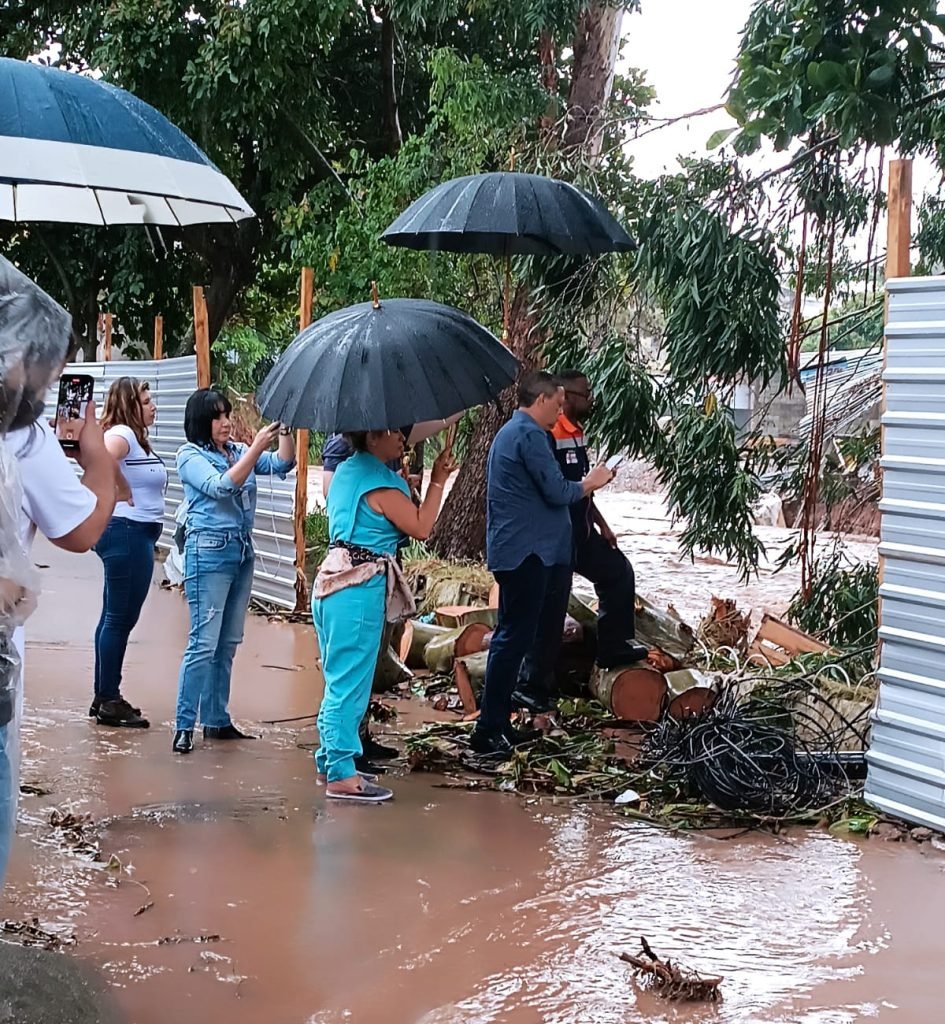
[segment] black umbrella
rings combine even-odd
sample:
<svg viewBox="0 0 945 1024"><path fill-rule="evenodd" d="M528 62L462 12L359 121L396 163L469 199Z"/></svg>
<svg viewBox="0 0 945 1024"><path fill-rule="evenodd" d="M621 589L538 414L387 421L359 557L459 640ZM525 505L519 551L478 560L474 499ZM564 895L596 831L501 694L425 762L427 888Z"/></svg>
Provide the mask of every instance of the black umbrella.
<svg viewBox="0 0 945 1024"><path fill-rule="evenodd" d="M464 312L429 300L393 299L350 306L323 317L300 333L278 360L257 392L257 403L264 416L297 428L340 432L401 427L406 424L446 418L464 410L496 399L516 378L519 363L494 335Z"/></svg>
<svg viewBox="0 0 945 1024"><path fill-rule="evenodd" d="M453 179L435 187L410 205L380 236L388 244L416 249L499 255L597 255L610 252L629 252L637 248L632 238L599 201L572 184L544 176L510 171L480 174Z"/></svg>
<svg viewBox="0 0 945 1024"><path fill-rule="evenodd" d="M599 201L572 184L544 176L510 171L485 173L453 179L435 187L417 200L386 229L381 238L389 244L421 250L480 253L505 257L505 282L503 300L503 341L508 339L511 273L510 264L511 255L599 255L610 252L630 252L637 247L632 238Z"/></svg>

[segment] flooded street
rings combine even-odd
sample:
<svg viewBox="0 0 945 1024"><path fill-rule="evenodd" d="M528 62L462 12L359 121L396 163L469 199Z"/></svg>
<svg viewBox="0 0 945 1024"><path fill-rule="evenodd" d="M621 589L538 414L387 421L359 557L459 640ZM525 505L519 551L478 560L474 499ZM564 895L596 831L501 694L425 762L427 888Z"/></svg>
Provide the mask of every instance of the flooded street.
<svg viewBox="0 0 945 1024"><path fill-rule="evenodd" d="M129 648L124 691L153 721L150 731L107 730L85 718L91 690L91 638L98 612L100 568L95 556L69 556L38 542L35 561L45 563L43 601L29 625L24 782L50 792L23 797L20 829L0 914L13 920L36 916L47 929L76 936L75 954L103 970L130 1022L321 1024L624 1024L628 1022L793 1022L835 1024L865 1020L923 1024L938 1018L945 856L926 845L843 840L817 831L732 839L672 834L622 820L605 808L443 790L432 775L395 778L396 801L387 807L328 806L313 779L311 721L266 726L261 721L310 714L319 700L312 629L250 618L234 674L232 708L235 720L261 736L250 744L202 743L185 759L170 753L177 672L188 619L182 596L153 589ZM672 1005L637 993L616 952L636 952L643 934L657 952L725 976L723 1004L712 1008ZM52 808L90 814L101 828L102 864L60 848L47 822ZM690 599L706 605L710 594L700 581ZM130 873L119 874L104 867L113 854ZM411 719L425 718L424 707L411 702Z"/></svg>

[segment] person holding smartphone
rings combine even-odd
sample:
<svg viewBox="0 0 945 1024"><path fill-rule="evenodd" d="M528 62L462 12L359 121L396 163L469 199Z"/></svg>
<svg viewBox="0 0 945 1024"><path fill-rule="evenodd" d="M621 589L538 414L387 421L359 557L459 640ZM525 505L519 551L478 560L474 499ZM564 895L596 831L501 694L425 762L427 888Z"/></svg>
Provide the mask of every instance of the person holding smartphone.
<svg viewBox="0 0 945 1024"><path fill-rule="evenodd" d="M71 552L86 552L98 540L110 518L118 495L117 472L95 418L94 404L88 402L75 456L85 471L81 482L42 415L47 388L61 370L72 330L68 313L0 256L0 434L18 472L20 489L14 539L4 530L2 545L14 543L28 553L37 528L58 547ZM12 678L4 680L0 689L12 699L0 701L0 881L5 868L15 818L19 754L18 737L25 645L24 627L19 623L8 646L14 651L0 659L0 665L13 666ZM9 499L12 488L7 483L0 497Z"/></svg>
<svg viewBox="0 0 945 1024"><path fill-rule="evenodd" d="M156 542L162 533L167 473L165 465L152 448L147 435L157 413L148 383L125 375L112 383L106 398L102 421L105 445L131 489L130 500L117 502L113 515L95 549L104 567L103 607L95 635L94 697L88 712L101 726L147 728L150 722L121 695L123 662L129 637L138 620L152 580Z"/></svg>
<svg viewBox="0 0 945 1024"><path fill-rule="evenodd" d="M233 659L243 636L244 623L251 593L255 558L252 539L257 497L256 474L284 476L294 467L296 455L292 431L275 422L259 430L250 446L232 441L231 404L223 393L210 387L193 392L186 404L184 426L187 442L177 452L177 467L187 505L184 546L184 588L190 611L190 629L180 671L173 752L186 755L193 750L193 734L199 715L205 739L231 740L252 739L232 723L228 708ZM278 437L278 453L267 450Z"/></svg>

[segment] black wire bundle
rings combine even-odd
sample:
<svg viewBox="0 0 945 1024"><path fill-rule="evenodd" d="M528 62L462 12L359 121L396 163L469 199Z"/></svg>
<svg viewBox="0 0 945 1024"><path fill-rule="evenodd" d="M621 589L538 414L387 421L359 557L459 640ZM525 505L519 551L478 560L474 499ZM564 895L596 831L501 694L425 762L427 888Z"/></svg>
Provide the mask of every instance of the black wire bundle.
<svg viewBox="0 0 945 1024"><path fill-rule="evenodd" d="M840 751L853 737L861 748L866 738L856 725L841 716L829 699L808 684L777 683L745 697L735 686L721 692L713 708L704 715L680 720L666 717L648 737L643 750L644 761L652 774L690 798L696 798L727 811L746 811L775 818L822 807L850 788L850 774L862 760L862 751L852 755Z"/></svg>

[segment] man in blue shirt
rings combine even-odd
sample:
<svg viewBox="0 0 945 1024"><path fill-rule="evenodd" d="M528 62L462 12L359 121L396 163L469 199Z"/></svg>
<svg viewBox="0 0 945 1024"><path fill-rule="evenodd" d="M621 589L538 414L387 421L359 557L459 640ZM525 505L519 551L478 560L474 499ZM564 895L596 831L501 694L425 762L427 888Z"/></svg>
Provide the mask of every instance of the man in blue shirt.
<svg viewBox="0 0 945 1024"><path fill-rule="evenodd" d="M477 753L507 756L517 738L510 725L511 697L523 658L531 649L543 623L556 622L559 638L569 596L572 560L572 531L569 507L609 482L614 475L605 465L596 466L579 482L566 480L557 462L550 433L562 409L564 393L549 373L538 371L523 376L518 388L518 409L497 434L490 451L487 468L487 562L500 587L498 618L489 653L479 719L469 745ZM558 647L550 645L545 657L552 663Z"/></svg>

